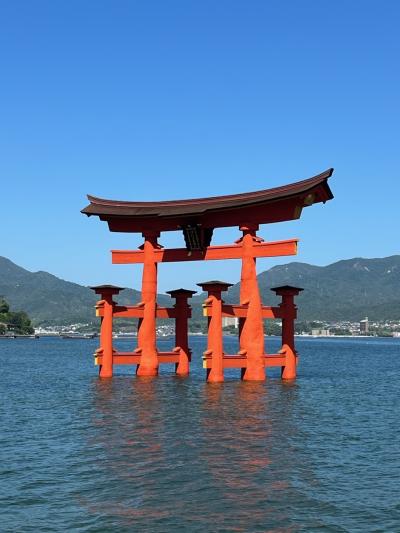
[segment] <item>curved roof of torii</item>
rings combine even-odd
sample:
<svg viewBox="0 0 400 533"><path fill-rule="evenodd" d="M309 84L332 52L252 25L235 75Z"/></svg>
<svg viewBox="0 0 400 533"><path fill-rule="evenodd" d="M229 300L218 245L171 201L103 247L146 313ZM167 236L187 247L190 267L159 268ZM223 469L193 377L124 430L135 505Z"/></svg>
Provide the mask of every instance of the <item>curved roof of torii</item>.
<svg viewBox="0 0 400 533"><path fill-rule="evenodd" d="M158 231L170 231L177 230L189 225L198 225L204 228L215 228L241 225L249 222L259 224L290 220L299 218L303 207L332 199L333 195L327 182L333 172L332 168L311 178L279 187L251 192L222 196L168 201L148 202L123 201L103 199L88 195L90 204L80 212L90 216L99 216L100 219L108 222L111 231L134 232L139 232L151 230Z"/></svg>

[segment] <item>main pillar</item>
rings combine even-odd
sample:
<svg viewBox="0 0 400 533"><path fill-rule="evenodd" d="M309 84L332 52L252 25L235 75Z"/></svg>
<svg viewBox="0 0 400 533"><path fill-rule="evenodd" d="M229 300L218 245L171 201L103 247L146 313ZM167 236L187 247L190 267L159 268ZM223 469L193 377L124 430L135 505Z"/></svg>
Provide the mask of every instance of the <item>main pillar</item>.
<svg viewBox="0 0 400 533"><path fill-rule="evenodd" d="M211 316L208 316L208 337L207 350L204 355L211 356L212 363L211 368L207 369L207 382L220 382L224 381L223 362L223 346L222 323L222 302L221 293L229 288L232 284L219 281L209 281L196 284L209 293L205 303L205 309L211 307Z"/></svg>
<svg viewBox="0 0 400 533"><path fill-rule="evenodd" d="M297 317L297 308L294 302L294 298L304 289L287 285L273 288L271 290L283 298L280 306L283 311L282 316L282 346L286 353L286 364L282 369L282 379L296 379L296 365L297 361L294 338L295 333L294 322Z"/></svg>
<svg viewBox="0 0 400 533"><path fill-rule="evenodd" d="M112 341L113 327L113 311L115 304L113 300L113 295L117 295L123 288L110 285L101 285L97 286L89 287L101 296L101 301L97 303L96 308L98 309L102 308L101 324L100 329L100 349L102 356L102 363L99 369L99 377L106 378L112 377L113 373L113 345Z"/></svg>
<svg viewBox="0 0 400 533"><path fill-rule="evenodd" d="M157 280L157 263L154 256L154 251L162 247L156 242L160 232L143 232L143 236L145 240L143 246L144 257L142 283L142 302L144 306L143 317L139 322L138 333L138 347L141 351L141 359L137 369L137 376L154 376L158 374L158 362L156 340L156 312Z"/></svg>
<svg viewBox="0 0 400 533"><path fill-rule="evenodd" d="M242 353L246 353L247 359L247 367L242 370L242 379L252 381L265 381L264 344L264 332L262 314L262 304L258 285L256 269L256 260L254 256L253 249L254 244L264 240L257 236L258 224L247 223L240 226L243 236L239 241L242 245L242 261L240 295L240 305L248 305L248 312L246 318L240 319L239 330L239 339L240 349Z"/></svg>
<svg viewBox="0 0 400 533"><path fill-rule="evenodd" d="M190 313L191 309L188 303L188 299L192 297L197 292L184 289L177 289L166 292L176 301L174 306L176 311L175 326L175 346L180 349L179 361L175 367L176 374L183 376L189 374L189 365L191 358L191 354L188 342L188 318L190 318Z"/></svg>

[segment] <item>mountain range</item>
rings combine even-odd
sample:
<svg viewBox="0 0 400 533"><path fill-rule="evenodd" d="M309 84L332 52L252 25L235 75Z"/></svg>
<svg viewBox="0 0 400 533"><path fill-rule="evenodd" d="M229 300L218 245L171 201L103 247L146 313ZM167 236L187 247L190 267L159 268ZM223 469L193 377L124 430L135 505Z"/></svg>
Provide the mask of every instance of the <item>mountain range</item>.
<svg viewBox="0 0 400 533"><path fill-rule="evenodd" d="M370 259L358 258L339 261L324 267L297 262L273 267L258 276L260 290L263 297L271 293L266 304L274 305L279 301L269 289L276 286L289 284L305 289L296 299L299 318L303 320L344 320L357 321L367 316L372 320L381 320L400 319L400 255L383 258ZM232 287L229 294L229 301L238 301L240 286L237 284Z"/></svg>
<svg viewBox="0 0 400 533"><path fill-rule="evenodd" d="M391 257L371 259L357 258L339 261L324 267L297 262L276 266L257 275L264 305L275 305L279 301L269 289L275 286L290 284L304 289L297 299L299 320L347 320L356 321L368 316L370 320L400 319L400 254ZM13 309L26 311L35 325L47 323L57 325L94 321L94 307L97 297L90 288L66 281L46 272L31 272L17 265L5 257L0 257L0 294L9 302ZM119 304L130 304L140 301L140 292L132 289L126 289L118 296ZM228 303L239 302L240 285L235 283L225 295L224 300ZM195 296L192 300L194 316L201 317L201 303L204 299L204 294ZM161 293L158 297L158 303L163 306L171 305L171 297Z"/></svg>
<svg viewBox="0 0 400 533"><path fill-rule="evenodd" d="M6 299L14 311L23 310L28 313L35 325L44 323L57 325L92 322L94 318L94 306L99 297L89 288L72 282L66 281L44 271L31 272L17 265L8 259L0 256L0 295ZM118 300L122 305L140 301L140 292L133 289L125 289L119 296ZM159 295L160 305L168 305L171 300L169 296Z"/></svg>

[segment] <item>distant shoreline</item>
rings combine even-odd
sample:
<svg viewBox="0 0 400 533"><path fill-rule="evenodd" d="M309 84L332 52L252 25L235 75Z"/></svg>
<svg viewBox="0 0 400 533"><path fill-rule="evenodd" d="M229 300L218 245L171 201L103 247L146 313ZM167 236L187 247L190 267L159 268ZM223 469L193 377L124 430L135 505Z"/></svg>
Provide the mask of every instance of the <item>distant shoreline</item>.
<svg viewBox="0 0 400 533"><path fill-rule="evenodd" d="M98 336L67 336L47 334L48 335L33 334L35 335L0 335L0 340L5 339L33 339L46 338L66 340L89 340L98 339ZM383 339L400 339L400 337L372 335L368 336L362 335L332 335L328 336L320 335L303 335L299 334L294 336L295 338L306 339ZM137 338L136 336L128 336L115 338L113 340L131 340ZM191 333L189 331L189 337L207 337L207 334ZM169 337L165 336L159 336L156 340L173 340L173 336ZM265 338L281 338L279 335L265 335ZM232 338L237 337L236 335L230 334L225 334L222 336Z"/></svg>

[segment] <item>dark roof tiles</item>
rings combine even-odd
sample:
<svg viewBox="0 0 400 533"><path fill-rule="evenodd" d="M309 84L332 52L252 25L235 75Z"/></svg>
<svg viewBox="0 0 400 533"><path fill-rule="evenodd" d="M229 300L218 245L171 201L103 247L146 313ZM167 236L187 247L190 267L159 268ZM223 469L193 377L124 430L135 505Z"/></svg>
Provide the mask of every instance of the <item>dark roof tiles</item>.
<svg viewBox="0 0 400 533"><path fill-rule="evenodd" d="M251 192L222 196L168 201L146 202L125 201L104 199L88 195L90 204L80 212L89 215L111 215L129 217L139 217L160 216L164 217L192 215L204 213L206 211L224 210L283 199L311 191L320 185L324 185L325 193L324 198L316 198L315 201L324 201L334 198L327 184L327 179L332 175L333 169L330 169L314 177L301 181L279 187Z"/></svg>

